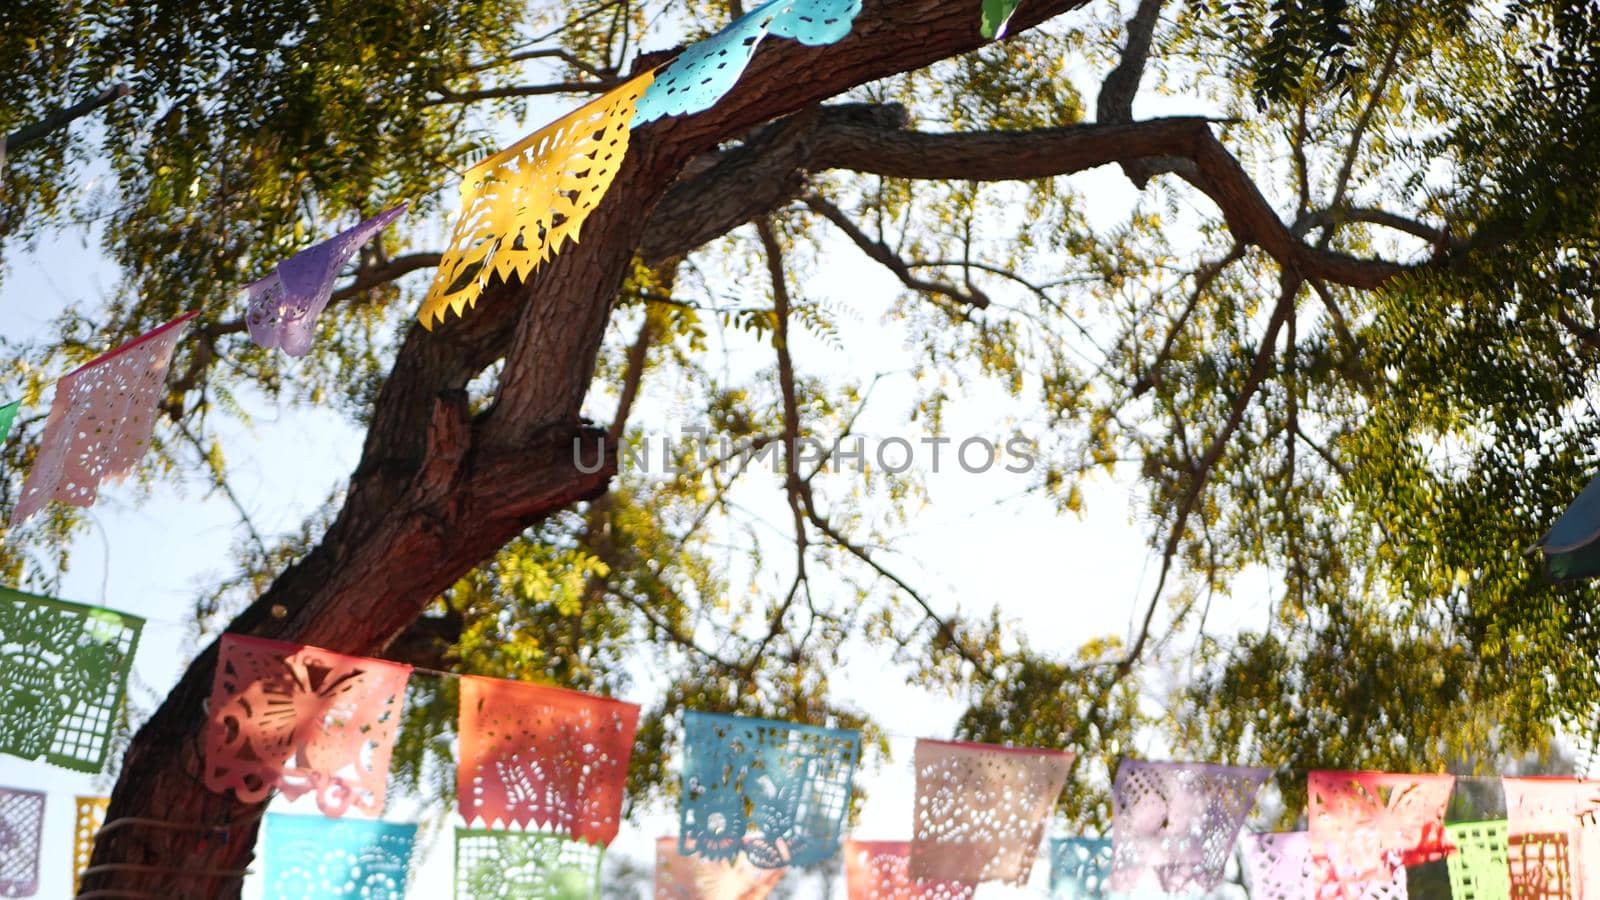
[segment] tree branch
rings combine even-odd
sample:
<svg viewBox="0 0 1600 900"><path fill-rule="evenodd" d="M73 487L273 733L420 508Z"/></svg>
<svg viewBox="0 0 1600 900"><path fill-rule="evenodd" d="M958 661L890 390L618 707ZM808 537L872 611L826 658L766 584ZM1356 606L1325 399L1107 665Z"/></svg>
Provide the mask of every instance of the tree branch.
<svg viewBox="0 0 1600 900"><path fill-rule="evenodd" d="M612 89L622 83L622 79L601 79L587 82L559 82L546 84L498 87L461 92L439 89L440 97L424 99L422 106L434 106L454 104L467 104L485 100L504 99L561 94L598 94Z"/></svg>
<svg viewBox="0 0 1600 900"><path fill-rule="evenodd" d="M831 222L842 231L868 256L888 269L907 287L916 291L944 296L963 306L981 309L989 307L990 301L987 296L976 290L964 290L946 282L923 279L914 274L909 264L895 253L889 246L868 236L839 208L818 195L808 195L803 200L808 207Z"/></svg>
<svg viewBox="0 0 1600 900"><path fill-rule="evenodd" d="M126 83L120 83L97 95L52 113L38 122L26 125L5 136L4 142L0 144L0 163L6 154L37 141L83 117L87 116L116 100L131 94L131 89Z"/></svg>

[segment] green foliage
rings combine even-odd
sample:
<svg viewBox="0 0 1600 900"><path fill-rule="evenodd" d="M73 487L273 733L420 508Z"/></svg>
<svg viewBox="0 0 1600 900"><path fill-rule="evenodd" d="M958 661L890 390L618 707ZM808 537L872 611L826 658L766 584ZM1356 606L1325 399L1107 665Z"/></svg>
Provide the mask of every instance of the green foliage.
<svg viewBox="0 0 1600 900"><path fill-rule="evenodd" d="M625 452L660 459L662 431L702 427L709 439L671 444L672 469L626 467L608 495L543 521L443 594L425 620L449 635L440 666L650 697L631 779L636 801L670 795L669 758L685 707L876 727L837 673L862 657L964 704L963 736L1076 748L1097 785L1120 754L1138 750L1286 766L1332 765L1484 771L1548 746L1557 728L1593 729L1600 634L1592 588L1544 586L1525 551L1600 464L1600 418L1591 404L1600 352L1599 16L1592 4L1213 0L1165 8L1139 101L1227 118L1217 132L1295 235L1316 250L1397 260L1410 271L1374 290L1306 278L1242 239L1183 178L1161 174L1135 197L1112 170L1027 183L915 182L835 172L809 175L806 192L836 206L920 280L889 302L817 295L804 285L857 247L807 205L773 211L789 294L785 322L758 241L744 228L657 271L639 267L618 294L589 409L603 423L632 397ZM633 50L727 21L724 2L173 2L19 2L0 13L0 61L20 76L0 85L0 128L13 128L117 79L134 95L9 160L0 223L8 247L94 219L125 280L114 300L68 309L48 344L0 344L0 386L25 400L0 484L8 508L36 448L47 385L74 364L195 304L209 310L176 362L147 477L182 469L225 483L234 465L211 422L245 420L240 397L260 395L331 406L363 422L422 284L395 282L334 304L312 356L288 368L228 326L233 292L284 255L401 198L424 214L387 234L364 266L439 248L438 201L459 170L508 136L489 127L526 113L526 99L471 99L473 92L524 84L604 82ZM785 479L786 405L802 442L851 438L884 373L864 357L852 378L820 377L802 348L850 348L853 327L880 318L897 328L913 361L903 418L935 432L973 384L995 388L1026 412L995 427L1039 446L1036 492L1074 516L1108 474L1139 480L1140 516L1163 574L1147 637L1101 636L1075 648L1019 629L985 604L957 615L893 549L928 499L918 472L840 471L803 461L807 496ZM1085 91L1117 62L1130 10L1097 2L1046 27L857 91L848 101L897 104L924 131L1030 130L1082 124ZM395 759L400 776L423 793L449 796L453 686L419 679ZM237 570L201 597L200 618L214 626L314 545L340 504L335 495L294 535L241 544ZM0 577L46 584L84 521L59 507L0 543ZM1209 613L1269 580L1265 619L1218 628ZM1103 791L1072 793L1063 812L1081 824L1108 819Z"/></svg>

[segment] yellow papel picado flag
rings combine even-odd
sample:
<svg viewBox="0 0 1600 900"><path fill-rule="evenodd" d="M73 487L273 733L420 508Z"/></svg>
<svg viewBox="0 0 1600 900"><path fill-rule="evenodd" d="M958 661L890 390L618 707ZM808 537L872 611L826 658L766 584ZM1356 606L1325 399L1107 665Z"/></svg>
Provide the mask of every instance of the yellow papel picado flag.
<svg viewBox="0 0 1600 900"><path fill-rule="evenodd" d="M461 185L461 214L419 316L425 328L444 320L447 307L459 315L475 303L493 275L524 280L558 251L568 237L577 242L583 221L599 203L619 169L627 151L631 122L638 102L654 78L653 70L633 79L468 170Z"/></svg>

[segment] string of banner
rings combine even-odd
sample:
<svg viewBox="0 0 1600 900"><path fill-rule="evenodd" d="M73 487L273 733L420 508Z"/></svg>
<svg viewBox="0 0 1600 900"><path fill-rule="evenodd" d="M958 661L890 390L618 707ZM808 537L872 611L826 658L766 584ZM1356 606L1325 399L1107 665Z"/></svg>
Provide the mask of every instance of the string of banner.
<svg viewBox="0 0 1600 900"><path fill-rule="evenodd" d="M1052 895L1073 898L1146 891L1182 895L1215 889L1241 839L1255 897L1405 897L1407 867L1445 859L1456 898L1581 897L1579 887L1600 878L1600 782L1548 777L1503 778L1506 820L1445 823L1456 778L1450 775L1310 770L1305 832L1242 832L1271 768L1123 759L1114 773L1112 836L1053 838L1048 850ZM910 841L856 841L844 837L862 737L852 730L688 710L684 714L678 836L657 842L658 898L764 898L789 867L815 867L842 853L850 898L970 899L981 883L1026 884L1075 757L1068 751L918 738L914 751L915 793ZM264 870L268 897L403 897L417 825L382 821L389 766L409 680L416 670L408 665L249 636L221 636L202 747L204 787L248 803L310 795L324 816L268 815ZM457 801L455 892L458 898L598 898L602 853L617 835L640 706L618 699L507 679L430 672L459 679ZM0 588L1 752L89 773L102 771L144 621L133 615ZM0 787L0 896L32 896L37 889L45 793ZM84 873L96 835L122 826L224 832L228 827L134 819L105 822L104 798L78 797L75 810L74 878ZM242 877L247 873L172 868L177 876Z"/></svg>
<svg viewBox="0 0 1600 900"><path fill-rule="evenodd" d="M657 897L765 897L787 868L815 866L843 853L850 898L970 898L979 883L1026 883L1074 758L1069 751L918 739L912 838L904 842L845 840L844 829L861 742L856 731L687 710L678 835L657 842ZM230 633L221 639L203 749L205 786L247 802L312 795L324 816L267 816L265 872L270 897L401 897L417 826L376 820L384 806L390 757L412 667ZM1405 867L1446 858L1456 897L1575 897L1600 891L1600 839L1592 834L1600 784L1569 779L1505 778L1506 821L1445 824L1454 778L1447 775L1312 771L1306 832L1244 835L1252 882L1260 897L1405 896ZM772 0L678 55L472 167L461 180L461 214L418 316L425 327L466 313L492 279L526 279L578 233L620 167L632 128L661 117L702 112L732 89L761 41L772 34L815 46L835 43L851 31L860 0ZM464 898L598 896L600 858L616 835L640 707L623 701L530 683L460 675L458 811L466 825L455 833L456 895ZM133 615L0 588L0 752L85 772L102 772L144 620ZM1175 895L1216 888L1270 769L1124 760L1115 772L1113 836L1057 838L1049 846L1051 892L1065 898L1150 889ZM190 312L72 371L58 382L36 462L26 478L13 521L24 522L51 501L91 506L101 481L131 472L151 441L156 401ZM269 275L245 287L247 331L256 343L297 357L308 353L335 280L357 250L404 214L404 202L278 264ZM31 896L37 891L45 793L0 787L0 896ZM95 836L122 827L218 830L226 828L130 818L105 823L105 798L78 797L73 878L84 875ZM997 38L1020 0L981 0L983 35ZM19 412L14 402L0 408L0 441ZM178 876L245 875L173 868Z"/></svg>

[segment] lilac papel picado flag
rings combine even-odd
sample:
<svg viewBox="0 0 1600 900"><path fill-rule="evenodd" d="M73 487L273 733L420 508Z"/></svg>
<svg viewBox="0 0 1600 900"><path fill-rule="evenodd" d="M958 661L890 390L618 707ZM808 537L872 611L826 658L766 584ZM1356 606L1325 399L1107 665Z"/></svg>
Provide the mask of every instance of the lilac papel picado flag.
<svg viewBox="0 0 1600 900"><path fill-rule="evenodd" d="M408 205L401 203L329 239L304 250L279 263L272 273L246 286L248 304L245 318L248 331L254 343L268 349L278 348L290 356L305 356L313 343L316 320L330 300L334 282L350 259L360 248L405 212Z"/></svg>

